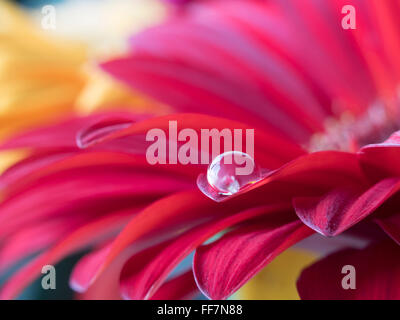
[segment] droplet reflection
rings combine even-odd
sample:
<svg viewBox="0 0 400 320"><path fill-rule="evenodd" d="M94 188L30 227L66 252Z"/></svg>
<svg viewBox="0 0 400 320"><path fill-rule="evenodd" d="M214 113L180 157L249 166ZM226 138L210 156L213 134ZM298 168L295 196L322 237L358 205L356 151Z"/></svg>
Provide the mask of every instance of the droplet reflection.
<svg viewBox="0 0 400 320"><path fill-rule="evenodd" d="M245 153L236 151L232 151L221 154L215 158L208 168L207 173L207 180L210 186L211 186L219 193L223 195L232 195L249 185L260 180L261 176L261 170L255 163L253 158L249 155Z"/></svg>

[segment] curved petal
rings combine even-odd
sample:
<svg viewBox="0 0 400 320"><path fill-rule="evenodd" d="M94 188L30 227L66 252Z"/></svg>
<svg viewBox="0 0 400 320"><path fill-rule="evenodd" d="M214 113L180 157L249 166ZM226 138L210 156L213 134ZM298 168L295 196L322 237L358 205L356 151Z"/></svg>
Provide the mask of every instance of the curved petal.
<svg viewBox="0 0 400 320"><path fill-rule="evenodd" d="M193 297L197 293L199 293L196 283L193 276L193 272L191 270L177 276L163 284L151 298L151 300L180 300L189 299Z"/></svg>
<svg viewBox="0 0 400 320"><path fill-rule="evenodd" d="M145 141L145 136L149 130L156 128L168 133L171 121L177 121L178 130L189 128L197 132L197 137L201 137L201 129L216 129L220 130L227 129L241 129L243 133L248 129L256 129L250 125L244 123L223 118L200 114L179 113L170 115L157 117L133 123L129 127L104 135L100 139L96 139L94 143L90 145L103 148L117 142L121 145L114 146L112 150L118 149L119 151L128 152L132 147L132 141L136 141L135 136L139 137L143 145L141 148L145 150L151 143ZM269 133L257 128L257 133L254 137L255 139L254 143L255 157L259 163L270 168L275 168L305 153L305 151L298 145L287 140L278 135ZM207 153L211 150L203 150ZM199 149L201 144L199 143Z"/></svg>
<svg viewBox="0 0 400 320"><path fill-rule="evenodd" d="M391 241L381 243L372 245L364 249L359 250L353 249L347 249L332 254L312 265L303 271L297 283L299 294L302 299L324 300L400 300L400 292L398 289L400 285L400 247ZM351 283L350 277L353 277L355 288L348 287Z"/></svg>
<svg viewBox="0 0 400 320"><path fill-rule="evenodd" d="M299 221L290 221L283 225L284 219L279 215L275 215L274 218L270 217L259 221L250 223L246 226L237 229L226 234L221 238L210 244L199 247L196 251L193 262L193 265L196 281L201 291L208 297L212 299L226 299L247 282L253 276L283 251L297 242L311 235L314 232Z"/></svg>
<svg viewBox="0 0 400 320"><path fill-rule="evenodd" d="M94 243L110 236L124 225L131 215L136 213L129 210L124 212L116 213L88 224L75 231L60 241L50 249L43 253L14 274L5 284L1 289L0 294L0 299L13 299L31 282L40 274L41 270L44 265L52 265L74 252L85 248Z"/></svg>
<svg viewBox="0 0 400 320"><path fill-rule="evenodd" d="M198 178L198 184L201 190L209 197L218 202L224 202L236 198L246 199L246 197L265 197L270 194L281 197L284 196L289 199L303 195L306 196L320 194L341 186L353 185L357 183L361 186L368 186L368 182L362 172L356 154L334 151L323 151L309 154L299 157L287 163L278 169L270 172L261 180L247 186L238 192L232 195L221 195L215 192L209 192L209 187L205 174L201 174ZM276 186L281 184L286 187L274 190L271 186Z"/></svg>
<svg viewBox="0 0 400 320"><path fill-rule="evenodd" d="M76 142L76 134L84 127L91 123L96 123L108 118L122 118L131 121L136 121L145 117L127 112L104 112L102 113L96 113L92 115L81 117L72 114L69 119L50 126L32 130L12 138L0 145L0 150L8 149L23 148L48 149L53 148L57 149L64 148L79 150Z"/></svg>
<svg viewBox="0 0 400 320"><path fill-rule="evenodd" d="M229 106L233 106L230 116L234 118L238 116L237 111L241 109L259 115L267 125L276 125L292 139L302 140L307 134L301 128L316 128L305 121L322 121L325 109L320 105L331 105L336 98L345 103L337 108L361 112L372 102L376 94L375 85L368 68L364 55L352 32L344 33L331 27L340 17L340 6L332 3L308 3L241 1L217 1L198 4L159 27L148 30L132 38L133 52L129 58L108 63L105 68L117 77L163 101L182 109L191 110L207 107L209 113L223 112ZM248 97L249 105L240 104L232 93ZM325 95L329 100L324 104L319 104L318 98ZM363 22L369 12L359 10ZM319 95L313 91L314 86L318 87ZM307 46L311 38L315 46ZM297 117L297 122L293 127L293 121Z"/></svg>
<svg viewBox="0 0 400 320"><path fill-rule="evenodd" d="M27 188L6 198L0 205L0 237L4 237L11 232L26 224L56 215L78 215L85 211L85 205L92 203L96 200L104 205L96 209L101 213L104 208L117 207L119 204L127 206L127 198L131 197L130 206L146 205L148 201L176 191L191 189L192 185L190 182L176 179L173 175L169 176L134 172L123 167L100 167L98 168L79 168L75 171L67 170L37 181ZM52 201L48 202L50 194ZM94 212L88 210L87 213Z"/></svg>
<svg viewBox="0 0 400 320"><path fill-rule="evenodd" d="M54 179L55 174L60 174L73 171L80 172L84 174L93 170L97 170L105 172L110 171L119 171L125 168L126 172L136 172L147 173L149 178L157 174L160 176L170 177L174 177L176 181L181 180L190 182L201 168L172 165L166 164L150 166L144 157L135 155L115 152L103 151L92 151L86 152L67 154L59 153L55 154L51 153L47 153L41 157L35 157L29 158L8 169L0 178L0 183L4 188L3 193L8 196L24 191L32 187L39 181Z"/></svg>
<svg viewBox="0 0 400 320"><path fill-rule="evenodd" d="M281 205L267 206L247 210L226 216L221 214L221 217L210 222L191 229L167 243L164 243L132 257L125 266L122 272L121 279L121 289L124 297L131 299L146 299L152 296L168 275L187 255L209 238L221 231L229 227L242 221L248 220L261 215L270 215L278 211L284 216L285 212L281 210L288 208L286 204Z"/></svg>
<svg viewBox="0 0 400 320"><path fill-rule="evenodd" d="M297 214L302 221L311 228L325 236L334 236L339 234L346 230L371 214L388 199L400 189L400 179L396 178L389 178L379 182L366 190L359 189L359 187L353 187L353 189L339 188L328 193L321 197L299 197L294 199L293 203Z"/></svg>
<svg viewBox="0 0 400 320"><path fill-rule="evenodd" d="M398 164L400 160L400 131L398 131L393 134L385 141L383 143L377 144L368 145L362 148L359 153L360 161L366 174L372 178L378 179L389 176L396 175L400 175L400 170Z"/></svg>
<svg viewBox="0 0 400 320"><path fill-rule="evenodd" d="M9 267L28 255L38 253L39 251L49 247L60 239L64 237L82 225L83 223L88 222L88 219L79 216L69 219L56 219L45 221L40 221L21 228L20 228L5 240L4 240L0 249L0 272L2 272Z"/></svg>
<svg viewBox="0 0 400 320"><path fill-rule="evenodd" d="M176 230L180 226L186 226L194 221L207 218L206 211L213 203L209 200L203 197L199 197L198 191L188 191L175 194L155 202L139 213L139 215L128 224L116 238L110 246L109 250L104 255L100 262L92 264L90 268L86 268L84 263L85 272L84 281L80 281L80 287L86 290L110 265L115 259L135 241L155 232L157 230L158 234L164 233L171 228ZM100 257L103 254L99 253Z"/></svg>
<svg viewBox="0 0 400 320"><path fill-rule="evenodd" d="M392 214L388 216L382 217L383 216L378 216L374 219L375 221L382 229L387 234L395 241L400 245L400 216L397 212L396 214Z"/></svg>

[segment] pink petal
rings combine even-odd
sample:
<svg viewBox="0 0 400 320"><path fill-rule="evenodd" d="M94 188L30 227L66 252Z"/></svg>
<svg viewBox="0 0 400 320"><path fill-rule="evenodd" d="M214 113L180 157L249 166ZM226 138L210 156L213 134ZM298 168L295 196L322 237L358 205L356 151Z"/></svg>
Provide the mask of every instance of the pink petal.
<svg viewBox="0 0 400 320"><path fill-rule="evenodd" d="M246 210L238 213L226 215L221 214L220 218L191 229L172 240L166 243L151 248L132 257L128 263L124 267L121 277L121 286L124 297L131 299L147 299L157 290L168 275L183 259L205 241L217 233L237 223L262 215L270 215L278 211L283 216L292 215L282 210L287 210L287 205L278 205L276 206L265 206Z"/></svg>
<svg viewBox="0 0 400 320"><path fill-rule="evenodd" d="M40 221L21 228L3 241L0 251L0 272L3 272L7 268L29 255L37 253L41 250L47 248L79 227L88 220L86 217L79 216L68 219L53 219L46 221Z"/></svg>
<svg viewBox="0 0 400 320"><path fill-rule="evenodd" d="M173 176L178 180L186 180L190 181L195 177L197 172L194 167L188 168L186 166L166 165L158 165L150 166L143 156L106 151L92 151L86 152L68 154L56 153L46 153L41 156L29 158L21 162L10 168L0 178L0 183L3 182L6 188L7 194L20 192L30 187L40 179L53 174L69 170L75 170L79 172L85 173L96 169L101 171L120 170L125 167L127 171L148 172L150 175L155 173L168 176ZM45 180L51 180L51 176Z"/></svg>
<svg viewBox="0 0 400 320"><path fill-rule="evenodd" d="M78 149L76 142L76 134L83 128L87 126L91 123L96 123L104 119L115 118L123 118L132 121L140 120L145 117L126 112L105 112L103 113L97 113L84 117L80 117L73 115L67 120L50 126L32 130L15 137L0 145L0 149L31 148L41 148L48 149L53 148L58 149L63 148L74 149Z"/></svg>
<svg viewBox="0 0 400 320"><path fill-rule="evenodd" d="M362 164L364 169L369 176L376 179L381 179L388 176L399 175L400 171L398 164L400 160L400 130L391 135L384 143L368 145L362 148L359 153L360 160Z"/></svg>
<svg viewBox="0 0 400 320"><path fill-rule="evenodd" d="M192 298L199 292L195 281L193 276L193 272L191 270L177 276L163 284L151 298L151 300L183 300Z"/></svg>
<svg viewBox="0 0 400 320"><path fill-rule="evenodd" d="M336 151L322 151L301 156L287 163L273 173L270 177L265 180L265 184L271 181L281 181L297 187L299 182L308 187L318 189L331 189L336 186L341 186L355 181L362 186L367 182L363 174L359 165L357 156L355 154Z"/></svg>
<svg viewBox="0 0 400 320"><path fill-rule="evenodd" d="M228 233L218 240L210 244L199 247L196 251L193 263L194 272L197 283L201 291L208 297L212 299L226 299L247 282L253 276L283 251L297 242L311 235L314 232L299 221L288 222L282 225L282 218L279 214L275 216L251 223L244 227L240 227L233 231Z"/></svg>
<svg viewBox="0 0 400 320"><path fill-rule="evenodd" d="M90 253L81 258L75 267L73 273L70 278L70 287L75 291L79 292L77 296L79 299L92 300L121 300L122 298L120 291L119 278L120 273L123 266L132 254L129 250L118 256L106 271L101 274L93 283L85 276L90 273L86 272L100 264L103 258L108 253L113 239L107 239L107 240Z"/></svg>
<svg viewBox="0 0 400 320"><path fill-rule="evenodd" d="M111 243L98 250L92 252L86 255L82 258L79 261L74 267L74 270L70 280L70 287L74 290L80 293L86 292L88 288L92 283L92 278L87 278L91 273L91 269L95 268L96 270L100 266L104 259L108 255L111 245Z"/></svg>
<svg viewBox="0 0 400 320"><path fill-rule="evenodd" d="M278 199L289 201L294 197L315 195L342 186L352 185L356 183L361 186L368 185L367 181L361 170L356 154L334 151L324 151L309 154L299 157L289 162L278 169L273 171L263 179L245 188L232 196L218 196L213 199L222 203L235 198L242 199L242 201L250 201L247 199L254 199L261 198L265 199L264 203ZM209 186L205 184L204 173L198 177L200 184L201 190L207 192Z"/></svg>
<svg viewBox="0 0 400 320"><path fill-rule="evenodd" d="M18 162L12 166L7 169L0 177L0 189L9 188L11 184L15 183L22 180L25 182L25 178L27 178L34 174L41 169L61 160L73 155L76 152L66 152L60 151L58 152L39 152L32 155Z"/></svg>
<svg viewBox="0 0 400 320"><path fill-rule="evenodd" d="M182 63L177 63L155 57L143 57L140 55L112 61L103 65L104 69L130 85L183 112L197 112L202 109L205 113L220 117L228 115L230 119L245 121L259 128L264 121L264 128L270 132L279 133L279 127L273 123L281 123L283 128L293 134L286 136L288 140L292 137L300 136L303 140L310 135L310 129L301 127L295 119L286 116L261 93L258 88L245 86L243 82L238 82L238 80L227 75L218 75L197 67L193 63L188 66ZM257 112L264 109L272 109L269 114L275 122L268 120L265 114L260 116ZM238 99L239 96L245 96L252 102L246 105L242 100Z"/></svg>
<svg viewBox="0 0 400 320"><path fill-rule="evenodd" d="M400 299L400 292L398 289L400 285L400 247L391 241L381 243L372 245L362 250L350 249L343 250L332 254L325 258L317 262L303 271L297 283L299 294L302 299L333 300L396 300ZM342 282L348 283L344 277L349 274L349 271L342 271L344 266L351 266L355 268L355 289L343 289Z"/></svg>
<svg viewBox="0 0 400 320"><path fill-rule="evenodd" d="M328 193L321 197L313 197L295 198L293 202L297 214L302 221L311 228L325 236L334 236L341 233L365 218L372 213L389 198L399 190L400 186L400 180L396 178L389 178L379 182L365 191L360 190L356 188L351 189L339 188Z"/></svg>
<svg viewBox="0 0 400 320"><path fill-rule="evenodd" d="M226 205L222 206L202 196L198 190L178 193L155 202L146 208L136 216L132 220L122 231L114 241L108 254L104 259L101 265L86 271L85 284L81 287L86 287L102 274L118 256L131 247L135 248L139 242L151 236L159 238L163 236L170 236L182 231L181 227L191 228L205 221L213 221L233 212L239 212L246 209L251 205L252 207L261 205L265 202L263 198L258 199L254 199L249 202L233 201Z"/></svg>
<svg viewBox="0 0 400 320"><path fill-rule="evenodd" d="M86 268L84 263L83 266L85 275L80 277L85 280L79 282L81 288L86 288L98 278L111 264L115 259L135 241L145 236L154 233L156 229L159 236L171 230L183 225L187 226L202 217L205 218L207 213L207 207L212 207L213 203L209 200L199 195L198 191L189 191L180 193L167 197L155 202L142 211L139 215L128 224L111 245L109 250L100 263L89 264L94 268ZM73 274L79 274L78 268ZM71 282L78 282L72 278Z"/></svg>
<svg viewBox="0 0 400 320"><path fill-rule="evenodd" d="M380 215L378 216L374 219L377 224L395 241L400 245L400 216L397 212L396 214L392 214L388 216L384 216Z"/></svg>
<svg viewBox="0 0 400 320"><path fill-rule="evenodd" d="M112 149L128 153L133 140L139 136L142 143L145 139L144 135L151 129L156 128L163 130L168 133L170 121L176 121L178 125L178 131L186 128L190 128L196 131L198 137L201 137L201 129L208 129L241 129L244 135L246 129L253 129L255 128L244 123L223 118L210 116L201 114L193 114L180 113L165 116L152 118L134 123L128 128L104 136L93 145L99 148L104 148L119 141L131 142L128 144L124 143ZM275 168L305 153L300 146L285 139L278 135L266 132L260 128L255 136L255 142L254 149L257 153L255 155L257 161L260 165L264 165L269 168ZM148 143L142 146L144 150L152 143ZM211 150L203 150L208 152Z"/></svg>
<svg viewBox="0 0 400 320"><path fill-rule="evenodd" d="M192 184L188 181L177 180L175 175L163 175L140 173L121 166L111 166L113 167L83 168L72 170L66 170L37 181L24 190L12 195L4 200L0 205L1 214L0 219L0 234L2 238L14 230L38 219L48 218L53 215L72 214L81 214L89 203L95 207L93 203L96 199L108 207L128 204L127 197L131 197L131 206L145 205L151 200L173 192L192 188ZM50 194L52 201L48 202ZM65 203L70 204L66 208Z"/></svg>
<svg viewBox="0 0 400 320"><path fill-rule="evenodd" d="M130 215L133 214L131 210L126 212L114 213L113 215L97 220L92 223L88 224L77 230L59 242L50 249L39 256L25 266L10 277L6 283L2 288L0 292L0 299L13 299L31 282L40 274L43 266L48 264L53 265L70 254L97 242L105 237L109 237L125 223Z"/></svg>

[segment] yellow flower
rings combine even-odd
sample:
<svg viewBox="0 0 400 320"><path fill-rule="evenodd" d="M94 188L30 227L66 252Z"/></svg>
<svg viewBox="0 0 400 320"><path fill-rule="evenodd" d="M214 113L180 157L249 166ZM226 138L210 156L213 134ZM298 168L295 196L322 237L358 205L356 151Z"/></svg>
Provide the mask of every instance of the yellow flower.
<svg viewBox="0 0 400 320"><path fill-rule="evenodd" d="M82 43L68 40L55 33L50 33L39 28L33 19L8 1L0 0L0 142L10 136L34 127L48 123L63 117L66 113L79 112L87 113L106 108L133 108L150 112L164 113L166 108L132 91L121 84L117 83L96 66L97 61L88 63L94 57L104 57L104 53L88 39L81 39ZM21 154L1 152L0 157L0 173L21 157ZM123 42L129 31L119 29L115 33L115 39ZM107 7L101 10L109 12L110 2ZM112 34L108 34L108 38L112 38ZM129 28L135 29L130 23ZM144 21L139 21L142 26Z"/></svg>
<svg viewBox="0 0 400 320"><path fill-rule="evenodd" d="M110 76L101 70L96 66L91 65L86 67L87 78L87 82L85 87L82 91L76 102L76 106L78 113L87 114L95 111L118 107L118 109L130 109L134 108L137 112L153 113L160 114L166 114L170 109L169 107L155 101L137 92L135 92L129 87L116 81Z"/></svg>
<svg viewBox="0 0 400 320"><path fill-rule="evenodd" d="M46 122L65 112L73 109L75 100L85 84L85 77L80 68L86 59L86 50L84 46L56 39L50 39L34 26L25 15L8 2L0 0L0 139L26 128Z"/></svg>
<svg viewBox="0 0 400 320"><path fill-rule="evenodd" d="M120 106L150 110L158 110L159 105L143 97L133 93L122 85L117 83L94 67L87 68L89 51L91 57L96 56L96 47L87 40L88 45L69 41L55 34L51 35L38 27L24 13L7 1L0 0L0 141L5 137L21 130L53 120L69 111L77 110L92 111L99 108ZM127 29L123 33L119 28L116 32L115 39L122 41L127 34ZM105 54L101 51L98 56ZM144 21L139 21L142 26ZM130 24L130 28L136 29Z"/></svg>
<svg viewBox="0 0 400 320"><path fill-rule="evenodd" d="M316 255L304 250L295 249L291 249L286 251L279 256L257 275L253 278L237 293L236 298L247 300L298 300L299 298L296 287L296 282L302 270L307 266L311 264L317 259Z"/></svg>

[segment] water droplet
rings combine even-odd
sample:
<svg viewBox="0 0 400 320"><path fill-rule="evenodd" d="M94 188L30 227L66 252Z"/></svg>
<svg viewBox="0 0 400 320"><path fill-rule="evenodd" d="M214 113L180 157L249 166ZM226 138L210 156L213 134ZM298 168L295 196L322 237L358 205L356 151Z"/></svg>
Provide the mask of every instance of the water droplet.
<svg viewBox="0 0 400 320"><path fill-rule="evenodd" d="M202 172L197 179L197 185L201 192L211 199L217 202L222 202L237 196L248 192L268 182L270 177L276 172L272 170L261 168L255 163L253 158L247 154L242 152L233 151L231 152L224 153L215 158L213 162L209 166L206 174Z"/></svg>
<svg viewBox="0 0 400 320"><path fill-rule="evenodd" d="M223 195L232 195L238 192L243 188L257 181L261 178L261 170L255 163L253 158L244 152L232 151L221 154L215 158L208 168L207 173L207 180L210 186L211 186L219 193Z"/></svg>
<svg viewBox="0 0 400 320"><path fill-rule="evenodd" d="M126 119L108 119L96 123L82 130L77 134L76 139L76 143L78 147L82 149L87 148L103 140L108 136L118 131L128 128L133 122L133 121Z"/></svg>

